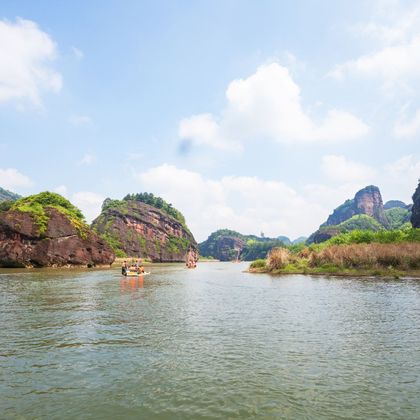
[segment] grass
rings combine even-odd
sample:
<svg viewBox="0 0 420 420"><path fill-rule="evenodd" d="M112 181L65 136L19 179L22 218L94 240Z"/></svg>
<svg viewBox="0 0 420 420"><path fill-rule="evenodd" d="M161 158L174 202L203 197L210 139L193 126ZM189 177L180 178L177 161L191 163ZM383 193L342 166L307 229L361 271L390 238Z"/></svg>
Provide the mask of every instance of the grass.
<svg viewBox="0 0 420 420"><path fill-rule="evenodd" d="M250 272L267 272L276 274L291 274L295 273L306 274L362 275L399 277L405 275L420 277L420 242L403 242L399 243L380 243L337 245L331 245L318 249L306 248L296 255L284 248L273 249L268 255L266 260L258 260L250 265Z"/></svg>
<svg viewBox="0 0 420 420"><path fill-rule="evenodd" d="M82 239L86 239L89 234L89 227L86 225L84 217L80 210L59 194L53 193L47 191L20 199L13 203L9 210L19 211L30 214L38 229L38 234L43 235L47 230L50 216L47 209L55 209L66 217L72 224L75 228L78 234Z"/></svg>

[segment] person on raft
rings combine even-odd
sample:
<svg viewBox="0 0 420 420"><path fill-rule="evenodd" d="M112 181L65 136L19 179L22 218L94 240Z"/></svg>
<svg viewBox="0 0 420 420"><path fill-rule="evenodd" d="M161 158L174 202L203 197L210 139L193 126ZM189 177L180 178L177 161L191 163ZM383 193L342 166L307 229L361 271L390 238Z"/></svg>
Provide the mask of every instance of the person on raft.
<svg viewBox="0 0 420 420"><path fill-rule="evenodd" d="M127 274L127 263L124 259L124 262L123 262L121 271L124 276Z"/></svg>

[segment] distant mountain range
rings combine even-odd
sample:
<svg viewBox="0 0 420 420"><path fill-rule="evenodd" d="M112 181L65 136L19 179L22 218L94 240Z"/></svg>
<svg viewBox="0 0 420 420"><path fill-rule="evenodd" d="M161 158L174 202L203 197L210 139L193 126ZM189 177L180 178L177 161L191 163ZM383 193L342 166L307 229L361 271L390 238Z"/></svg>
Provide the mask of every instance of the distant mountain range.
<svg viewBox="0 0 420 420"><path fill-rule="evenodd" d="M0 202L3 201L15 201L20 198L21 198L21 196L15 193L9 191L0 187Z"/></svg>

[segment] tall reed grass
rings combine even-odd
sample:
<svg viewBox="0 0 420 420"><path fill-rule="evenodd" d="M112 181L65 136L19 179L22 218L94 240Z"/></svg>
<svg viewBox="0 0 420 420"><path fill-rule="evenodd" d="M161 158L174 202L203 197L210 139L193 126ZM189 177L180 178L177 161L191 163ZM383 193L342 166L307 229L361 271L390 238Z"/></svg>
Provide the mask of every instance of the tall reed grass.
<svg viewBox="0 0 420 420"><path fill-rule="evenodd" d="M420 269L420 242L407 243L389 244L374 243L368 244L333 245L316 252L315 250L308 255L310 267L317 267L329 264L342 268L388 268L390 267L403 270Z"/></svg>

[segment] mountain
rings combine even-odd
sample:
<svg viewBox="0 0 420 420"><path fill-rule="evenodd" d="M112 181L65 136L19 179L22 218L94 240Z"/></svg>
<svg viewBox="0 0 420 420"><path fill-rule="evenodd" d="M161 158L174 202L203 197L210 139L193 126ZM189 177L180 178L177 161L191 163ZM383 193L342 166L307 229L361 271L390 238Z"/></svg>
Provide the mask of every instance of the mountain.
<svg viewBox="0 0 420 420"><path fill-rule="evenodd" d="M7 267L31 267L79 265L83 266L108 265L112 263L115 257L114 253L107 243L97 235L85 224L83 214L66 199L56 193L44 192L39 194L19 199L6 208L0 211L0 266Z"/></svg>
<svg viewBox="0 0 420 420"><path fill-rule="evenodd" d="M384 205L384 210L386 210L394 208L406 208L407 206L408 205L399 200L388 200Z"/></svg>
<svg viewBox="0 0 420 420"><path fill-rule="evenodd" d="M370 185L357 192L354 198L347 201L335 209L333 213L328 218L326 222L322 226L327 226L338 225L356 215L360 214L364 214L373 218L379 222L382 226L388 226L388 221L385 216L382 198L379 188L375 186Z"/></svg>
<svg viewBox="0 0 420 420"><path fill-rule="evenodd" d="M413 201L411 220L410 218L413 227L416 228L420 228L420 181L419 179L419 183L412 197Z"/></svg>
<svg viewBox="0 0 420 420"><path fill-rule="evenodd" d="M11 192L0 187L0 202L5 201L15 201L22 197L17 194L12 192Z"/></svg>
<svg viewBox="0 0 420 420"><path fill-rule="evenodd" d="M103 204L101 213L92 223L92 229L107 240L118 256L125 257L135 257L148 258L156 262L179 262L189 260L197 261L198 255L197 243L186 225L183 215L177 210L160 198L148 193L127 195L123 200L116 200L106 199Z"/></svg>
<svg viewBox="0 0 420 420"><path fill-rule="evenodd" d="M293 246L294 245L301 244L306 242L308 238L306 236L302 236L292 241Z"/></svg>
<svg viewBox="0 0 420 420"><path fill-rule="evenodd" d="M398 200L389 200L384 207L379 187L371 185L362 189L356 193L353 199L346 200L343 204L336 208L328 218L326 222L321 225L319 229L308 238L307 243L318 243L329 239L337 234L354 230L371 230L376 231L382 229L397 229L401 227L410 220L411 207Z"/></svg>
<svg viewBox="0 0 420 420"><path fill-rule="evenodd" d="M292 243L292 242L288 237L284 236L278 236L277 239L283 243L285 245L291 245Z"/></svg>
<svg viewBox="0 0 420 420"><path fill-rule="evenodd" d="M264 238L253 235L246 235L227 229L222 229L212 233L205 242L199 243L199 251L201 256L215 258L221 261L230 261L239 259L245 261L250 261L261 258L265 258L268 252L275 247L284 246L285 244L280 238L287 239L289 244L291 243L287 237L271 238Z"/></svg>

